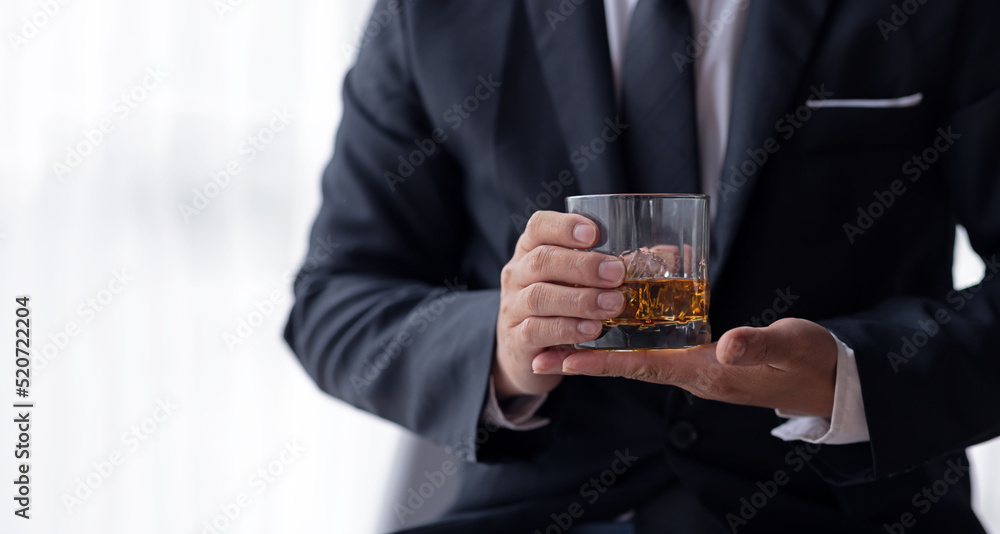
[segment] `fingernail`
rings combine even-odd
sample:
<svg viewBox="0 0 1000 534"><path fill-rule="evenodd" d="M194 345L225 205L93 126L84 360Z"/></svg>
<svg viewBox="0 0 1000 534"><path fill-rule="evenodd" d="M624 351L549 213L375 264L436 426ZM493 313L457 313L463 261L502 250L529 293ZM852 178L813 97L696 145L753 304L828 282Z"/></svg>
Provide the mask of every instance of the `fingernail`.
<svg viewBox="0 0 1000 534"><path fill-rule="evenodd" d="M573 237L579 242L586 246L593 244L596 239L596 230L593 226L586 224L578 224L573 231Z"/></svg>
<svg viewBox="0 0 1000 534"><path fill-rule="evenodd" d="M618 291L607 291L602 293L598 297L598 303L601 308L608 311L620 311L624 303L624 296Z"/></svg>
<svg viewBox="0 0 1000 534"><path fill-rule="evenodd" d="M564 364L561 371L561 374L568 375L574 375L578 374L574 369Z"/></svg>
<svg viewBox="0 0 1000 534"><path fill-rule="evenodd" d="M534 374L546 375L558 373L558 369L549 367L542 366L536 362L532 362L532 369Z"/></svg>
<svg viewBox="0 0 1000 534"><path fill-rule="evenodd" d="M746 350L746 344L744 340L740 338L735 338L730 340L727 347L727 351L734 361L737 360L743 356Z"/></svg>
<svg viewBox="0 0 1000 534"><path fill-rule="evenodd" d="M600 322L591 320L586 320L578 322L578 331L582 334L588 336L595 336L602 330L602 326Z"/></svg>
<svg viewBox="0 0 1000 534"><path fill-rule="evenodd" d="M603 279L608 281L617 282L621 281L624 276L625 270L624 263L619 259L607 261L601 264L599 268L599 276Z"/></svg>

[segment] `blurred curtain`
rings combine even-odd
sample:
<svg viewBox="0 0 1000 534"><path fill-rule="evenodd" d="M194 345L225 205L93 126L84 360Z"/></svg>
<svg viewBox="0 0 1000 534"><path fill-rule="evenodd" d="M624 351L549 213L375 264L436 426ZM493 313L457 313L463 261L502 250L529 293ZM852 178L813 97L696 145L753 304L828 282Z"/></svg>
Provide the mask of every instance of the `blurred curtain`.
<svg viewBox="0 0 1000 534"><path fill-rule="evenodd" d="M3 317L13 317L13 295L30 294L36 362L32 391L32 520L13 518L9 496L0 519L0 532L99 533L306 532L374 533L383 514L383 495L402 432L319 392L284 345L280 335L291 300L288 274L304 260L308 229L319 203L319 176L331 153L334 130L340 114L340 83L357 49L372 2L184 0L178 2L17 0L0 5L0 271ZM14 479L8 448L14 443L10 391L4 388L0 436L5 458L0 464L3 480ZM0 334L4 347L13 345L13 318ZM240 172L210 185L234 161ZM5 383L14 371L4 358Z"/></svg>

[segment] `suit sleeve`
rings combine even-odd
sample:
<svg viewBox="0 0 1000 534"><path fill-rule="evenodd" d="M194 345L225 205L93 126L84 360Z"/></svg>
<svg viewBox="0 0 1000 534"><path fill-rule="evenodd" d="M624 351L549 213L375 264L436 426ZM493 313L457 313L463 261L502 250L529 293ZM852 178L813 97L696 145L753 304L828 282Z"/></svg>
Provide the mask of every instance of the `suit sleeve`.
<svg viewBox="0 0 1000 534"><path fill-rule="evenodd" d="M838 485L862 482L902 473L927 461L956 452L1000 434L1000 278L997 274L1000 249L1000 58L1000 33L989 27L1000 19L1000 3L972 0L964 5L965 26L957 31L952 73L941 73L954 81L942 129L960 135L941 159L951 198L940 201L951 203L956 220L968 230L973 247L986 263L986 273L982 284L933 299L900 297L886 300L877 307L854 316L820 322L855 350L871 441L867 444L826 447L811 463L827 480Z"/></svg>
<svg viewBox="0 0 1000 534"><path fill-rule="evenodd" d="M343 86L343 115L331 160L322 177L322 203L312 229L308 257L294 284L295 302L285 329L285 338L307 372L322 390L352 405L399 424L431 440L450 446L475 440L489 381L499 303L499 290L463 287L461 264L462 248L469 225L462 197L461 166L448 153L446 143L434 141L434 133L407 62L406 5L381 28L363 47ZM382 0L375 9L382 12L391 6ZM474 460L474 450L469 450L466 460Z"/></svg>

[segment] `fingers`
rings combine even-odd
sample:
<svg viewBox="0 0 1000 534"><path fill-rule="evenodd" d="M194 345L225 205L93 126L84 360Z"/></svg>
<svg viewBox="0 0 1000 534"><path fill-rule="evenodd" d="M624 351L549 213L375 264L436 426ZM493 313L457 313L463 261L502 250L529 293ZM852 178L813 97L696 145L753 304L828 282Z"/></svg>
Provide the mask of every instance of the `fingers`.
<svg viewBox="0 0 1000 534"><path fill-rule="evenodd" d="M701 398L753 405L758 405L760 396L757 392L757 385L762 382L761 376L781 371L765 367L753 369L741 367L730 367L719 363L716 359L716 344L709 344L685 349L615 352L581 351L564 356L552 355L547 357L545 363L533 362L533 367L538 374L584 375L599 377L620 377L679 387ZM561 358L561 368L550 371L539 372L543 365L554 366Z"/></svg>
<svg viewBox="0 0 1000 534"><path fill-rule="evenodd" d="M616 289L604 290L593 288L579 288L546 283L536 283L524 289L519 294L516 312L512 314L514 319L519 321L532 316L545 317L561 316L588 319L607 319L616 317L622 313L625 303L624 295Z"/></svg>
<svg viewBox="0 0 1000 534"><path fill-rule="evenodd" d="M714 346L704 346L687 349L669 350L649 350L612 352L594 351L582 351L571 354L563 360L561 372L565 374L610 377L622 377L662 384L686 384L698 375L698 369L703 368L706 357L714 355Z"/></svg>
<svg viewBox="0 0 1000 534"><path fill-rule="evenodd" d="M619 286L625 278L626 271L624 262L619 258L592 252L584 252L576 249L588 248L596 242L598 235L597 224L580 215L541 211L532 215L525 231L519 239L514 259L502 271L502 282L516 287L526 287L537 282L548 282L592 287L611 288Z"/></svg>
<svg viewBox="0 0 1000 534"><path fill-rule="evenodd" d="M551 282L592 287L612 288L621 285L626 273L624 262L619 258L592 252L583 252L550 245L541 245L524 255L517 268L511 272L510 281L522 288L537 282Z"/></svg>
<svg viewBox="0 0 1000 534"><path fill-rule="evenodd" d="M601 321L563 317L529 317L520 323L515 329L514 333L520 346L531 349L539 349L556 346L587 342L596 339L602 331L602 325Z"/></svg>
<svg viewBox="0 0 1000 534"><path fill-rule="evenodd" d="M541 355L531 363L536 374L569 375L585 375L599 377L621 377L680 387L702 398L736 404L774 408L799 413L828 417L832 410L836 381L837 343L833 335L822 326L803 319L788 319L778 321L765 328L737 328L726 333L718 344L709 344L685 349L624 352L581 351L565 355L557 353Z"/></svg>
<svg viewBox="0 0 1000 534"><path fill-rule="evenodd" d="M769 352L766 340L761 340L757 329L749 327L740 327L726 332L720 339L717 345L717 358L719 362L725 365L752 366L761 364ZM752 345L752 350L748 351L748 346Z"/></svg>
<svg viewBox="0 0 1000 534"><path fill-rule="evenodd" d="M581 215L561 213L549 211L537 211L530 218L524 232L519 239L517 246L519 252L527 253L540 246L547 245L578 249L590 248L598 239L598 228L594 222Z"/></svg>
<svg viewBox="0 0 1000 534"><path fill-rule="evenodd" d="M741 327L726 332L719 340L717 354L718 361L725 365L746 366L769 365L778 369L790 370L799 366L804 358L812 353L836 351L836 344L832 335L822 326L807 320L792 318L784 318L764 328Z"/></svg>
<svg viewBox="0 0 1000 534"><path fill-rule="evenodd" d="M664 361L658 361L651 351L618 352L582 352L569 355L563 362L562 370L564 374L610 377L625 377L660 383L669 383L669 370Z"/></svg>
<svg viewBox="0 0 1000 534"><path fill-rule="evenodd" d="M569 355L575 352L574 348L553 347L552 349L541 352L532 360L532 369L535 374L542 375L561 375L563 360Z"/></svg>

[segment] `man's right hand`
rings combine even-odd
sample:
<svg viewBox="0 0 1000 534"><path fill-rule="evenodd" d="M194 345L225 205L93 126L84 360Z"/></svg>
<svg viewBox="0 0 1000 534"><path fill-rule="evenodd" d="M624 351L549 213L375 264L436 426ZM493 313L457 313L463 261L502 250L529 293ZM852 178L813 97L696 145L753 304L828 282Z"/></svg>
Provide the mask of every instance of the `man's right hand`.
<svg viewBox="0 0 1000 534"><path fill-rule="evenodd" d="M616 289L625 278L625 266L620 258L593 252L579 251L595 245L599 230L592 221L580 215L538 210L533 214L518 241L514 255L502 270L500 311L497 323L497 346L493 369L494 383L499 400L518 395L538 395L554 390L563 376L534 374L534 370L561 369L561 361L575 350L570 345L596 339L602 331L601 320L616 317L624 310L624 296Z"/></svg>

